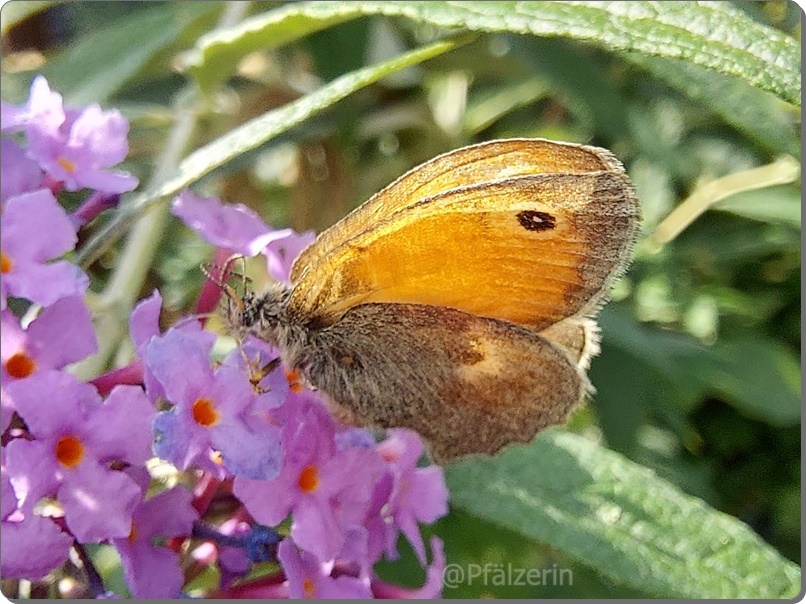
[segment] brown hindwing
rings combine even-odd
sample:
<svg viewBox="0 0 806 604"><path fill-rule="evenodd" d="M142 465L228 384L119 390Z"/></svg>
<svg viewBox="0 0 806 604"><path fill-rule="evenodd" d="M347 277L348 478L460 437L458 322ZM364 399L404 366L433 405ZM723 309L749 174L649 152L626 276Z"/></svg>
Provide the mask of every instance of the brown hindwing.
<svg viewBox="0 0 806 604"><path fill-rule="evenodd" d="M512 441L528 442L545 426L563 422L588 389L588 380L567 351L538 334L503 321L475 316L458 310L424 305L396 304L364 304L351 309L334 325L311 332L308 344L302 348L289 361L300 366L308 380L363 425L412 428L420 433L430 444L431 455L440 460L472 453L493 453Z"/></svg>

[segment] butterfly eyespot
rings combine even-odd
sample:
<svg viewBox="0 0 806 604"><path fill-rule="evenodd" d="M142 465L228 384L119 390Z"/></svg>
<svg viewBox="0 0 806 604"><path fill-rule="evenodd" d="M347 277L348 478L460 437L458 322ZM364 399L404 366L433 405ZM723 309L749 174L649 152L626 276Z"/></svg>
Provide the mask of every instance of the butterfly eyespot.
<svg viewBox="0 0 806 604"><path fill-rule="evenodd" d="M517 214L518 220L522 227L531 231L540 231L553 229L556 225L556 218L552 215L545 212L530 210L524 210Z"/></svg>

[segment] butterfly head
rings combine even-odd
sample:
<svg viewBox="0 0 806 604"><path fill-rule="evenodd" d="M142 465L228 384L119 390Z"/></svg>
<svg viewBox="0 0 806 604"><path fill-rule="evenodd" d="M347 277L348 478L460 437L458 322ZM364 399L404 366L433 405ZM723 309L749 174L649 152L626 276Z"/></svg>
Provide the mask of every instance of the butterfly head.
<svg viewBox="0 0 806 604"><path fill-rule="evenodd" d="M232 300L227 311L229 324L235 329L243 333L250 333L272 344L283 347L288 337L288 333L293 327L293 323L289 316L287 305L291 292L289 287L283 284L274 284L262 293L246 292L239 298Z"/></svg>

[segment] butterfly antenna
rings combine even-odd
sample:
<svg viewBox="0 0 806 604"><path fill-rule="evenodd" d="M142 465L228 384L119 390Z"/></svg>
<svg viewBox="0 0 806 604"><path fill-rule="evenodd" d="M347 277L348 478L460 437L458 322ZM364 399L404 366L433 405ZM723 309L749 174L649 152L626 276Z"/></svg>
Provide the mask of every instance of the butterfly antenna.
<svg viewBox="0 0 806 604"><path fill-rule="evenodd" d="M213 263L203 263L200 267L201 270L209 280L219 286L227 297L229 306L234 304L239 311L243 311L243 302L242 298L234 288L223 280L231 273L229 265L234 258L229 258L223 267L217 265ZM215 269L220 277L212 273L212 269ZM246 279L244 276L244 283L246 283ZM231 311L231 307L227 309Z"/></svg>

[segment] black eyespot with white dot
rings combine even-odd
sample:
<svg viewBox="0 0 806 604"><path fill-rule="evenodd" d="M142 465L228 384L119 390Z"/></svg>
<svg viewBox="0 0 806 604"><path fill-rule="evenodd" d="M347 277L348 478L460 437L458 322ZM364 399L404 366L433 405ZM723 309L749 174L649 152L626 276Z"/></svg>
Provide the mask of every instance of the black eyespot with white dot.
<svg viewBox="0 0 806 604"><path fill-rule="evenodd" d="M534 210L525 210L517 213L517 218L521 226L527 230L534 231L540 231L549 230L555 228L556 222L556 218L552 215L548 213Z"/></svg>

